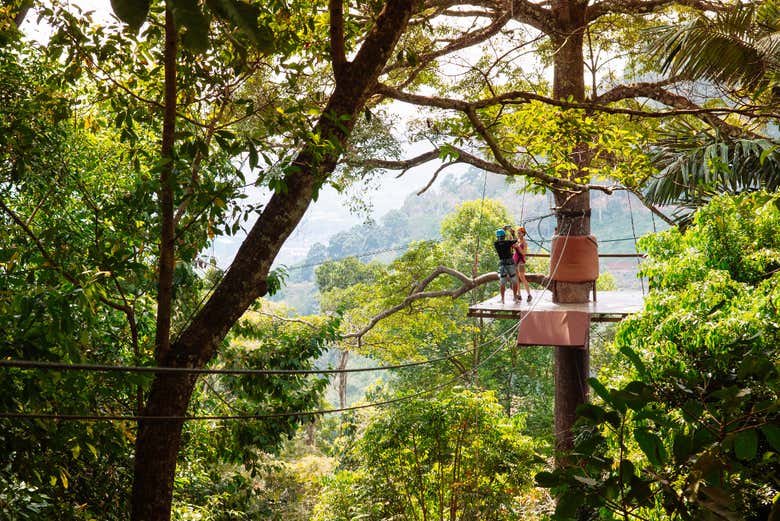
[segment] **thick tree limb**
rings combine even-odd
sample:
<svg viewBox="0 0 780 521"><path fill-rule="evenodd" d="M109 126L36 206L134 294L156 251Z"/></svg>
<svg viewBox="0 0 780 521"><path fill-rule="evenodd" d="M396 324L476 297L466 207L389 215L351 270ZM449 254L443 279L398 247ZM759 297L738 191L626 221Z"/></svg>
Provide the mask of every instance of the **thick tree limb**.
<svg viewBox="0 0 780 521"><path fill-rule="evenodd" d="M455 151L458 155L457 161L453 162L470 164L481 169L502 175L511 175L504 167L498 164L487 161L465 151L452 145L448 145L445 147L436 147L432 150L406 160L396 160L370 159L350 164L390 170L402 170L395 178L403 176L409 170L433 160L439 159L444 152Z"/></svg>
<svg viewBox="0 0 780 521"><path fill-rule="evenodd" d="M518 167L513 166L507 159L502 163L494 163L478 157L452 145L446 145L446 151L455 151L458 155L457 160L451 163L465 163L490 172L506 176L516 176L520 175L536 179L547 185L556 186L560 189L578 193L584 190L596 190L609 194L626 188L619 185L610 186L581 183L555 177L538 170ZM371 159L352 164L391 170L403 170L395 177L400 177L410 169L440 157L442 152L445 151L444 147L436 147L435 149L410 159L397 161L387 160Z"/></svg>
<svg viewBox="0 0 780 521"><path fill-rule="evenodd" d="M662 83L650 83L645 82L618 86L596 97L593 101L602 104L627 99L633 99L642 97L652 99L670 107L687 110L697 110L702 108L685 97L662 88ZM724 121L711 112L702 112L695 115L724 134L731 137L750 135L753 139L761 136L747 130L730 124Z"/></svg>
<svg viewBox="0 0 780 521"><path fill-rule="evenodd" d="M410 169L430 161L438 158L440 154L439 149L437 148L433 150L407 160L394 161L392 160L372 159L356 162L352 162L349 164L376 168L398 170L402 170L396 177L401 177L404 173Z"/></svg>
<svg viewBox="0 0 780 521"><path fill-rule="evenodd" d="M508 5L505 9L510 9L510 14L514 20L528 25L543 32L548 35L553 34L558 31L558 27L554 22L551 11L539 5L526 0L508 0Z"/></svg>
<svg viewBox="0 0 780 521"><path fill-rule="evenodd" d="M448 297L455 299L480 286L499 279L498 273L491 272L472 278L454 269L444 266L439 266L424 279L417 284L409 295L400 303L379 313L370 319L367 325L358 331L344 335L344 338L361 338L381 321L407 308L415 301L432 298ZM461 286L448 290L424 291L428 286L441 275L450 275L461 282ZM546 287L549 283L548 276L539 274L525 274L529 283L539 284Z"/></svg>
<svg viewBox="0 0 780 521"><path fill-rule="evenodd" d="M427 10L433 9L440 13L451 8L476 7L481 7L495 11L501 8L501 0L472 0L468 1L458 0L425 0L424 5L424 9Z"/></svg>
<svg viewBox="0 0 780 521"><path fill-rule="evenodd" d="M607 14L634 14L638 15L649 14L673 5L690 7L704 11L727 11L734 8L730 3L715 1L685 0L602 0L589 7L587 13L589 22Z"/></svg>
<svg viewBox="0 0 780 521"><path fill-rule="evenodd" d="M502 104L509 104L526 103L532 101L539 101L552 106L570 109L579 109L595 112L602 112L610 114L622 114L640 117L655 118L663 118L684 115L701 116L707 114L734 114L754 118L780 118L780 113L768 111L762 106L746 106L742 108L719 107L703 108L695 105L691 108L655 111L630 109L605 105L606 101L597 103L591 102L572 102L548 97L525 91L510 91L491 97L471 102L456 99L408 93L384 84L379 84L376 90L378 94L414 105L460 111L465 112L469 108L480 109ZM608 92L618 91L631 87L623 86L618 86ZM606 93L598 97L599 101L605 100ZM618 99L628 99L624 97Z"/></svg>

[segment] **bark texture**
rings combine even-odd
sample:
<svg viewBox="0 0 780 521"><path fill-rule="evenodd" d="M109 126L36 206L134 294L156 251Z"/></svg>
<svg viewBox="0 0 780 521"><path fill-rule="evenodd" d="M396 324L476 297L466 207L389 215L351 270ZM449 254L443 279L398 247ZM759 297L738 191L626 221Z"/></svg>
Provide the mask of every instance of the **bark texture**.
<svg viewBox="0 0 780 521"><path fill-rule="evenodd" d="M578 103L585 99L583 42L586 25L587 2L575 0L554 0L551 7L557 30L551 37L556 50L554 60L553 97L557 99L572 99ZM555 447L559 452L572 449L573 441L571 428L576 418L576 407L588 400L587 380L589 367L589 347L587 339L584 349L555 347L555 400L554 409ZM574 193L556 190L555 195L558 231L559 235L580 236L590 234L590 195L588 191ZM587 302L589 298L590 283L578 283L556 282L553 291L554 302L567 303ZM586 166L589 159L588 150L584 147L575 151L573 159L579 167Z"/></svg>
<svg viewBox="0 0 780 521"><path fill-rule="evenodd" d="M316 134L333 145L333 149L325 154L311 143L304 143L285 181L288 190L275 193L240 248L231 267L213 294L180 337L160 359L161 366L202 368L215 354L230 328L255 300L267 292L267 278L271 265L283 243L298 224L316 192L334 170L356 118L372 93L380 73L387 63L417 3L413 0L388 0L384 8L353 61L340 65L335 89L315 129ZM139 421L136 443L132 514L133 521L169 521L177 454L180 448L182 421ZM196 379L190 376L158 375L153 382L143 416L184 416L187 410Z"/></svg>

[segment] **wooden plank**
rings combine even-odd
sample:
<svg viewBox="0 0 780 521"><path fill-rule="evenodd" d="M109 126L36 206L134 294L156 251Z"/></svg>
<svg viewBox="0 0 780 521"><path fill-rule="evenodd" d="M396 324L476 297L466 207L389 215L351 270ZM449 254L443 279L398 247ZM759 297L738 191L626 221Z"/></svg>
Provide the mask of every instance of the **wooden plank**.
<svg viewBox="0 0 780 521"><path fill-rule="evenodd" d="M505 302L501 303L499 295L469 307L468 316L473 317L510 319L514 318L519 319L526 312L565 311L586 312L591 314L591 320L597 322L615 322L630 314L638 312L642 309L644 297L641 291L603 291L598 293L598 302L571 304L559 304L553 303L551 293L546 291L535 291L531 302L522 301L516 303L508 294Z"/></svg>

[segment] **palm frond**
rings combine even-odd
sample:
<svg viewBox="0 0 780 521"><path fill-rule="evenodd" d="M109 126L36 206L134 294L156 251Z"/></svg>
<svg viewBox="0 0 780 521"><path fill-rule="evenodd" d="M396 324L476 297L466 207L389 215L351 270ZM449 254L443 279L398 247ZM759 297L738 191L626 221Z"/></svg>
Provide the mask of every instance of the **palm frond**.
<svg viewBox="0 0 780 521"><path fill-rule="evenodd" d="M693 129L683 123L674 128L670 129L654 155L653 160L660 172L646 184L644 194L648 201L657 205L676 205L681 208L675 217L683 222L690 216L688 211L706 204L714 195L725 193L735 194L758 190L777 191L780 187L780 143L765 139L725 139L720 136Z"/></svg>
<svg viewBox="0 0 780 521"><path fill-rule="evenodd" d="M726 13L721 13L714 17L700 15L681 25L664 27L656 30L653 37L654 55L660 63L662 70L672 75L695 79L708 79L718 83L754 89L762 87L766 80L766 72L776 54L774 39L767 39L760 49L756 42L769 35L774 31L762 30L756 20L756 10L753 6L740 5Z"/></svg>

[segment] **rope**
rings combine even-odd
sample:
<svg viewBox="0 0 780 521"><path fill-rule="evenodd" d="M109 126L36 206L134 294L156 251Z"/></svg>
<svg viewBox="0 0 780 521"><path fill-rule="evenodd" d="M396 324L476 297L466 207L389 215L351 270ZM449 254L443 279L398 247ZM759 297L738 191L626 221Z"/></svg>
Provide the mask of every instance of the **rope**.
<svg viewBox="0 0 780 521"><path fill-rule="evenodd" d="M633 211L630 194L626 190L626 195L628 203L630 213L630 217L632 233L634 241L635 251L638 251L637 242L637 237ZM640 276L640 282L643 296L645 296L645 291L644 278ZM640 268L640 262L637 258L637 267Z"/></svg>
<svg viewBox="0 0 780 521"><path fill-rule="evenodd" d="M528 182L526 178L521 201L520 218L521 223L523 222L525 201L526 196L528 188Z"/></svg>
<svg viewBox="0 0 780 521"><path fill-rule="evenodd" d="M478 223L475 232L475 239L474 262L472 268L472 277L476 278L477 274L479 258L478 260L481 226L483 218L483 212L486 193L487 178L488 172L485 170L481 200L480 205ZM475 303L475 297L472 292L472 303Z"/></svg>

